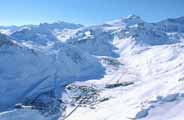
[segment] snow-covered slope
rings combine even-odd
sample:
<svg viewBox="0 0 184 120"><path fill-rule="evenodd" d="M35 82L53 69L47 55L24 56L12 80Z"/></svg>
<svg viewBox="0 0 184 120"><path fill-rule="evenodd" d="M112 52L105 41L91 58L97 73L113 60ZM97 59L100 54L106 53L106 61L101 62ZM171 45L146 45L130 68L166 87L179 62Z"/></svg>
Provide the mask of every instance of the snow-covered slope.
<svg viewBox="0 0 184 120"><path fill-rule="evenodd" d="M46 29L36 28L27 28L23 29L12 34L11 36L17 41L29 41L38 43L44 45L48 43L49 42L56 41L56 39L54 35L50 31Z"/></svg>
<svg viewBox="0 0 184 120"><path fill-rule="evenodd" d="M128 17L113 21L105 23L106 24L95 26L90 27L86 27L76 30L74 31L76 32L69 32L73 34L69 34L67 35L71 35L65 39L64 42L78 47L83 49L91 54L99 56L104 56L119 57L119 53L115 52L118 48L117 47L113 42L120 39L122 40L118 42L127 42L124 40L129 39L131 39L132 43L133 43L139 46L156 45L174 44L175 43L181 42L184 38L182 33L178 33L170 32L165 31L160 28L160 22L158 23L148 23L144 21L139 17L134 15Z"/></svg>
<svg viewBox="0 0 184 120"><path fill-rule="evenodd" d="M183 120L183 114L182 110L184 101L184 92L183 87L184 78L183 74L184 68L184 52L183 17L173 19L169 19L156 23L149 23L144 21L138 16L133 15L100 25L86 27L68 28L60 30L48 26L49 29L41 29L41 25L36 27L24 29L16 32L11 35L15 40L5 35L0 34L0 77L1 85L0 96L4 96L0 100L1 111L11 109L10 111L0 114L1 120L8 120L11 115L18 118L22 117L21 120L27 119L31 115L39 116L33 119L49 119L50 116L53 120L59 119L64 120L132 120ZM15 111L12 107L17 103L22 103L23 105L16 105ZM28 39L33 42L27 42ZM53 115L58 116L53 118Z"/></svg>
<svg viewBox="0 0 184 120"><path fill-rule="evenodd" d="M80 80L78 81L95 78L99 78L103 76L103 68L98 62L95 58L84 52L74 47L62 44L63 43L55 43L51 45L47 46L37 46L30 44L23 43L25 44L15 42L9 37L0 33L0 82L1 80L0 88L1 86L0 95L1 96L0 103L0 110L2 111L8 108L12 108L16 103L23 102L28 102L27 100L31 101L36 96L42 93L55 90L60 89L61 85L67 84L75 80ZM60 94L60 92L56 94Z"/></svg>
<svg viewBox="0 0 184 120"><path fill-rule="evenodd" d="M177 45L150 46L150 47L138 48L126 51L123 51L123 57L119 58L119 61L123 64L122 67L115 69L112 67L110 72L103 79L99 80L94 80L83 83L76 83L77 85L90 86L97 86L96 89L100 89L99 93L101 98L109 98L105 100L107 101L96 103L91 110L89 107L80 107L66 120L83 120L87 119L92 120L114 120L118 119L123 120L137 119L152 120L161 120L165 119L170 120L182 120L182 114L181 110L183 107L183 78L183 74L184 66L183 62L184 56L183 45L175 44ZM124 83L126 82L133 82L133 84L125 86L118 83ZM114 87L107 88L102 86L110 85L108 84L114 85ZM69 106L68 109L68 114L72 111L73 107Z"/></svg>
<svg viewBox="0 0 184 120"><path fill-rule="evenodd" d="M75 85L80 87L78 89L74 88L75 91L82 88L80 86L92 87L98 91L96 94L98 94L99 98L93 101L97 102L89 102L89 100L93 98L93 95L89 94L84 98L91 98L88 100L81 98L84 103L78 103L83 107L79 107L68 105L66 116L63 117L69 120L83 120L87 119L94 120L114 120L118 119L123 120L137 119L152 120L161 120L165 119L170 120L182 120L182 112L181 112L183 101L183 72L184 68L183 59L184 55L183 42L183 34L179 31L167 31L160 29L160 23L151 23L143 22L139 17L131 16L122 20L117 20L103 25L90 27L81 29L66 42L73 45L74 45L89 52L90 54L98 56L99 59L106 68L106 74L103 79L98 80L96 79L85 82L76 82ZM67 101L73 100L73 98L68 99L65 94L63 99ZM74 93L66 92L67 94L71 95ZM175 24L179 24L177 21L178 17ZM165 114L163 116L163 110Z"/></svg>
<svg viewBox="0 0 184 120"><path fill-rule="evenodd" d="M104 28L98 27L90 27L88 28L83 28L74 34L71 38L72 39L67 40L66 42L69 44L76 46L89 52L90 54L102 56L112 56L116 57L118 56L113 50L117 49L111 44L113 37L110 32L107 32L102 29Z"/></svg>

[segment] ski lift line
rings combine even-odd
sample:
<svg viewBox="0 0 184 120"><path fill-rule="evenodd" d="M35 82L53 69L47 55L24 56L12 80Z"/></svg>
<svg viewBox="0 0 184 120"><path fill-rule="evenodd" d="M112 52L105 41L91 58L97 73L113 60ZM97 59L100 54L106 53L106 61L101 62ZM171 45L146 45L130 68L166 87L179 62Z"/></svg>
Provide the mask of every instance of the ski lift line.
<svg viewBox="0 0 184 120"><path fill-rule="evenodd" d="M65 120L73 114L77 109L80 105L79 103L66 117L65 116L63 120Z"/></svg>
<svg viewBox="0 0 184 120"><path fill-rule="evenodd" d="M109 79L109 82L113 82L115 78L119 77L115 75L113 76Z"/></svg>
<svg viewBox="0 0 184 120"><path fill-rule="evenodd" d="M80 105L83 101L83 100L87 98L85 97L81 99L79 103L69 114L65 116L62 120L65 120L69 117L78 109Z"/></svg>
<svg viewBox="0 0 184 120"><path fill-rule="evenodd" d="M117 79L116 83L120 83L119 82L123 76L125 74L121 73L119 79Z"/></svg>
<svg viewBox="0 0 184 120"><path fill-rule="evenodd" d="M28 94L31 94L32 90L36 88L50 77L50 75L47 76L41 79L30 87L26 90L20 98L26 97L30 95Z"/></svg>
<svg viewBox="0 0 184 120"><path fill-rule="evenodd" d="M89 99L91 98L87 98L85 95L83 98L82 96L80 101L79 99L79 102L77 106L67 115L61 120L65 120L73 114L80 106L83 101L87 99ZM96 86L92 84L91 86L93 87Z"/></svg>
<svg viewBox="0 0 184 120"><path fill-rule="evenodd" d="M122 71L119 78L116 82L116 84L119 83L124 74L128 73L128 70L124 70L126 71Z"/></svg>
<svg viewBox="0 0 184 120"><path fill-rule="evenodd" d="M114 82L115 78L118 78L120 73L121 77L120 75L121 78L122 74L122 73L126 73L128 71L126 70L127 71L122 70L121 73L120 71L116 72L118 73L118 77L117 75L115 75L109 79L109 82ZM120 78L119 77L119 79L120 79Z"/></svg>

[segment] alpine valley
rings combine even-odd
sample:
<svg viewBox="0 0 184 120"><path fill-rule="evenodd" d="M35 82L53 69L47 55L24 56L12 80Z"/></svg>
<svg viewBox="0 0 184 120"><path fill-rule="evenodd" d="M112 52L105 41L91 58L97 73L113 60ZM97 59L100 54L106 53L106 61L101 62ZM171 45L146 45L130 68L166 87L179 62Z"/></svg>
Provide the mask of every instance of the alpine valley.
<svg viewBox="0 0 184 120"><path fill-rule="evenodd" d="M151 23L144 21L139 16L131 15L130 16L107 22L101 25L87 26L59 21L54 23L42 23L38 25L8 26L0 26L0 116L0 120L183 120L184 118L184 25L184 17L166 19L159 22Z"/></svg>

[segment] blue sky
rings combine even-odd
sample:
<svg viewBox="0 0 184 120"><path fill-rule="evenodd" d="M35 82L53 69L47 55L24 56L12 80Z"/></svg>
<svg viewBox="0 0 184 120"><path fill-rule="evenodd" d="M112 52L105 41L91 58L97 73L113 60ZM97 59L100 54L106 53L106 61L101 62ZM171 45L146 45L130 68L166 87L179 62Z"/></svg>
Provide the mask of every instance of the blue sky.
<svg viewBox="0 0 184 120"><path fill-rule="evenodd" d="M48 22L59 21L59 20L63 21L79 23L86 25L99 24L103 23L107 21L115 19L132 14L135 14L142 17L144 20L152 22L154 21L158 21L162 19L181 16L184 16L184 0L0 0L0 25L10 25L15 24L13 25L32 24L38 24L41 22Z"/></svg>

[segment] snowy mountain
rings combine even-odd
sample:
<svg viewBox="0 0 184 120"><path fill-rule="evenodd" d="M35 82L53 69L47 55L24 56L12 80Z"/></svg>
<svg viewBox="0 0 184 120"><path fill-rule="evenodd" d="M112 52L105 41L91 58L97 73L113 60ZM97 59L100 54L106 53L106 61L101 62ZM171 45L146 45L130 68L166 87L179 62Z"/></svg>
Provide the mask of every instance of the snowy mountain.
<svg viewBox="0 0 184 120"><path fill-rule="evenodd" d="M150 23L143 20L138 16L133 15L105 23L101 25L91 26L85 27L81 25L75 25L62 22L50 24L46 23L34 26L24 27L20 28L10 35L0 34L0 78L1 84L0 97L0 120L29 120L30 116L34 116L34 120L120 120L182 120L184 112L182 110L184 102L184 97L183 84L184 78L183 74L184 66L184 29L183 25L184 21L183 17L168 19L155 23Z"/></svg>
<svg viewBox="0 0 184 120"><path fill-rule="evenodd" d="M166 32L177 32L181 33L179 32L183 33L184 31L184 17L180 17L176 19L170 19L172 18L164 20L159 22L158 25L158 29L160 29Z"/></svg>
<svg viewBox="0 0 184 120"><path fill-rule="evenodd" d="M43 29L48 29L54 31L52 30L56 30L71 29L77 29L83 27L83 26L84 25L71 23L60 21L52 23L42 23L38 26Z"/></svg>
<svg viewBox="0 0 184 120"><path fill-rule="evenodd" d="M183 34L177 33L177 34L173 32L172 33L166 32L160 29L158 26L160 26L160 23L148 23L143 21L140 17L134 15L132 16L128 16L128 17L113 21L105 23L106 24L96 26L88 27L81 28L74 31L67 32L67 35L71 35L64 38L66 39L64 40L59 36L58 40L59 39L64 42L68 44L70 44L76 46L89 52L90 54L100 56L104 56L119 57L119 53L115 52L119 49L123 48L119 48L115 45L118 40L122 40L118 42L122 42L126 42L126 38L127 39L131 40L131 43L140 46L158 45L171 44L177 43L183 40Z"/></svg>
<svg viewBox="0 0 184 120"><path fill-rule="evenodd" d="M9 37L0 33L0 65L1 63L0 70L1 75L0 80L1 82L0 87L2 88L0 91L0 96L3 96L0 100L0 111L4 111L8 108L12 108L16 103L27 103L31 102L35 99L40 99L35 97L41 96L41 94L45 94L47 92L52 92L58 89L61 89L60 86L67 84L75 80L83 80L88 79L97 78L103 75L103 68L98 62L95 58L80 50L74 47L62 44L63 43L57 43L47 46L36 46L29 44L25 44L18 43L14 41ZM62 94L60 93L51 93L55 96Z"/></svg>
<svg viewBox="0 0 184 120"><path fill-rule="evenodd" d="M56 41L55 33L56 34L58 32L69 29L69 30L72 29L72 30L77 29L83 27L83 25L71 23L64 22L58 21L60 22L48 23L42 23L39 25L32 25L14 26L0 26L0 33L6 34L9 35L15 39L15 40L20 41L26 41L35 42L44 45L45 43L45 45L49 42Z"/></svg>

